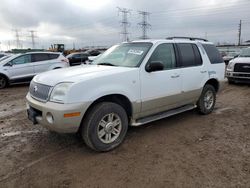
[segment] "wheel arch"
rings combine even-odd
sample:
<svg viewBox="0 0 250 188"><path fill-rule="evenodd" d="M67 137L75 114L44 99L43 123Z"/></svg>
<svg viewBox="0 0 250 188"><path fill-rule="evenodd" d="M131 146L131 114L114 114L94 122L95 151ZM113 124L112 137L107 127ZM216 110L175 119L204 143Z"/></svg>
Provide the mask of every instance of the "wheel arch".
<svg viewBox="0 0 250 188"><path fill-rule="evenodd" d="M208 84L213 86L214 87L216 92L218 92L220 87L219 81L217 79L213 78L210 79L206 82L204 86Z"/></svg>
<svg viewBox="0 0 250 188"><path fill-rule="evenodd" d="M7 82L7 84L9 84L9 80L8 76L2 73L0 73L0 76L4 76L2 77L6 78Z"/></svg>
<svg viewBox="0 0 250 188"><path fill-rule="evenodd" d="M133 111L132 103L131 102L125 95L119 94L110 94L101 97L97 99L93 102L90 105L87 109L83 116L80 128L79 129L80 131L83 124L83 122L86 117L86 116L93 107L97 104L103 102L113 102L122 106L126 112L126 113L128 117L128 121L132 115Z"/></svg>

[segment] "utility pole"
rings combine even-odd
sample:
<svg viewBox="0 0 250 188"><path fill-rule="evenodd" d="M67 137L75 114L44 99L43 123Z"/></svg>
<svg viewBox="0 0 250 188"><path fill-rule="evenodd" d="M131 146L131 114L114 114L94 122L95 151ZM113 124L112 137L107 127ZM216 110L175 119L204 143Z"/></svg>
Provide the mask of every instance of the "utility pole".
<svg viewBox="0 0 250 188"><path fill-rule="evenodd" d="M139 14L142 15L142 22L141 22L137 24L141 27L142 31L142 36L139 38L144 39L148 39L147 32L147 28L148 30L151 26L147 21L147 20L149 17L150 13L148 12L142 11L138 11Z"/></svg>
<svg viewBox="0 0 250 188"><path fill-rule="evenodd" d="M13 29L14 33L15 33L16 43L16 47L17 49L21 46L20 41L19 30L17 29Z"/></svg>
<svg viewBox="0 0 250 188"><path fill-rule="evenodd" d="M238 46L242 45L241 44L241 38L242 24L242 20L240 20L238 34Z"/></svg>
<svg viewBox="0 0 250 188"><path fill-rule="evenodd" d="M128 28L130 25L130 23L128 21L128 14L130 14L131 10L129 9L117 7L118 9L118 14L121 13L122 13L122 20L120 21L122 28L121 34L123 35L123 41L129 41L128 34L129 34L128 29Z"/></svg>
<svg viewBox="0 0 250 188"><path fill-rule="evenodd" d="M37 38L37 36L35 34L36 31L32 30L28 31L30 32L30 36L32 41L32 49L35 49L35 38Z"/></svg>

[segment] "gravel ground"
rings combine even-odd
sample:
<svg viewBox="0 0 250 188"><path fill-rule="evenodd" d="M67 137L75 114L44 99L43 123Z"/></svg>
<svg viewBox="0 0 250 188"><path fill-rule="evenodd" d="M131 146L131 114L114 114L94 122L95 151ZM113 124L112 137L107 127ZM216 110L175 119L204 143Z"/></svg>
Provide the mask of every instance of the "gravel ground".
<svg viewBox="0 0 250 188"><path fill-rule="evenodd" d="M73 134L58 134L50 132L38 125L34 126L27 120L25 108L25 96L28 90L28 85L14 86L0 91L0 187L102 187L209 187L250 187L250 85L230 85L226 84L225 89L219 93L215 110L212 114L205 116L200 115L194 110L139 127L131 127L124 142L119 148L107 153L97 153L87 148L79 137Z"/></svg>

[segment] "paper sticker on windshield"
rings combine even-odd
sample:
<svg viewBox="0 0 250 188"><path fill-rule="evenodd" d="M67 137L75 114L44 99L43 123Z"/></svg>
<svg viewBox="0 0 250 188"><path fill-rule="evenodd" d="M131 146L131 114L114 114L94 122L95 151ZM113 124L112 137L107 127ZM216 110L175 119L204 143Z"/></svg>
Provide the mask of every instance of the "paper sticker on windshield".
<svg viewBox="0 0 250 188"><path fill-rule="evenodd" d="M142 55L143 53L143 51L139 50L135 50L131 49L128 51L128 55L129 54Z"/></svg>

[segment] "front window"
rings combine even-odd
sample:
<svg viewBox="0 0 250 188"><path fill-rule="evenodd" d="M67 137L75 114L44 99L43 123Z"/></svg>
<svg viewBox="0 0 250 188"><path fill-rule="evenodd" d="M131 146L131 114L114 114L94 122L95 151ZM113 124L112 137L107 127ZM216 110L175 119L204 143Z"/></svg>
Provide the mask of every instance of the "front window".
<svg viewBox="0 0 250 188"><path fill-rule="evenodd" d="M153 43L138 42L134 42L132 43L124 43L120 45L116 45L110 48L97 59L93 62L93 64L102 65L119 66L126 67L138 67L141 63L143 59L151 47Z"/></svg>
<svg viewBox="0 0 250 188"><path fill-rule="evenodd" d="M12 63L17 65L20 64L30 63L31 61L31 56L29 55L23 55L21 56L16 58L12 60Z"/></svg>
<svg viewBox="0 0 250 188"><path fill-rule="evenodd" d="M250 48L245 48L245 50L244 48L239 56L240 57L250 57Z"/></svg>

